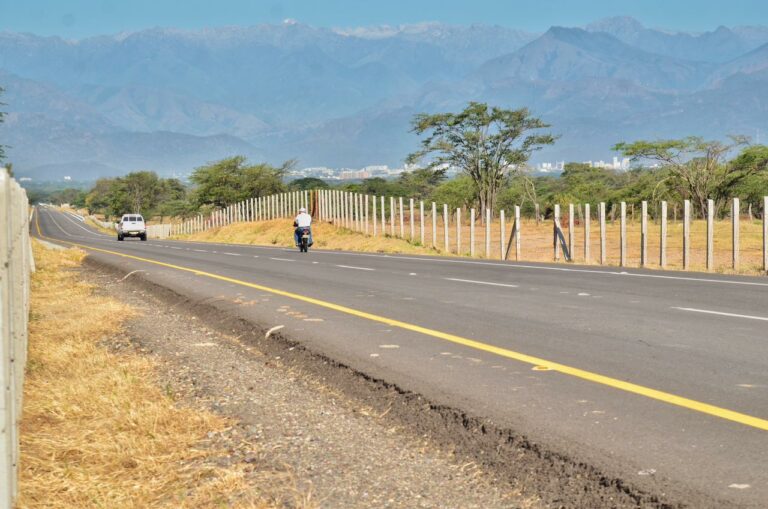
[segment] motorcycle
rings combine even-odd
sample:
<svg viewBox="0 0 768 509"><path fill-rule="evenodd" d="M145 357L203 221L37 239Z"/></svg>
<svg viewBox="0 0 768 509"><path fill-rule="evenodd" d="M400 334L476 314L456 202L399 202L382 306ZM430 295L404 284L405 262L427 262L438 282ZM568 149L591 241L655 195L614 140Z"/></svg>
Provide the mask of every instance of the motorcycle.
<svg viewBox="0 0 768 509"><path fill-rule="evenodd" d="M300 252L308 252L310 244L310 229L306 227L301 227L303 228L299 228L299 232L300 244L299 243Z"/></svg>

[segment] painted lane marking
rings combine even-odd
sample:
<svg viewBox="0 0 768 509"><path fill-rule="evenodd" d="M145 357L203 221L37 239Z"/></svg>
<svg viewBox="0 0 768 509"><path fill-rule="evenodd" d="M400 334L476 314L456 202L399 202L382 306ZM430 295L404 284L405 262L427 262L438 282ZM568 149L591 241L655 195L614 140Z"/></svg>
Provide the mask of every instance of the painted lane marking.
<svg viewBox="0 0 768 509"><path fill-rule="evenodd" d="M75 216L71 213L61 212L64 218L67 219L75 225L90 234L101 238L108 237L107 235L99 232L94 231L73 220L73 216L83 223L86 221L79 216Z"/></svg>
<svg viewBox="0 0 768 509"><path fill-rule="evenodd" d="M565 272L599 274L611 276L650 278L709 283L742 285L768 287L768 283L722 279L701 278L685 276L676 276L656 274L632 273L624 271L600 270L545 266L536 266L513 263L499 263L468 260L442 259L397 255L388 255L368 253L361 253L316 249L312 252L318 255L336 255L381 258L398 261L410 261L444 263L501 267L509 269L525 269L558 271ZM254 249L275 250L286 250L281 248L266 246L257 246L246 244L237 244L205 243L209 245L236 246ZM175 241L185 243L190 241Z"/></svg>
<svg viewBox="0 0 768 509"><path fill-rule="evenodd" d="M375 271L375 269L371 268L342 265L336 265L336 267L350 269L356 270L371 271Z"/></svg>
<svg viewBox="0 0 768 509"><path fill-rule="evenodd" d="M671 307L674 309L685 311L724 316L764 321L768 321L768 317L755 316L751 315L746 315L723 312L709 310L705 310L693 308L675 307Z"/></svg>
<svg viewBox="0 0 768 509"><path fill-rule="evenodd" d="M251 288L354 316L443 340L535 366L545 366L552 370L584 380L638 395L697 412L709 415L766 431L768 431L768 419L753 416L633 383L511 350L475 340L362 311L326 301L217 274L123 253L60 240L61 242L79 247L169 268ZM49 239L41 233L37 222L38 233L42 238Z"/></svg>
<svg viewBox="0 0 768 509"><path fill-rule="evenodd" d="M207 253L209 251L197 249L192 249L192 251L199 252Z"/></svg>
<svg viewBox="0 0 768 509"><path fill-rule="evenodd" d="M270 257L271 260L279 261L283 261L292 262L296 260L292 259L289 259L273 257Z"/></svg>
<svg viewBox="0 0 768 509"><path fill-rule="evenodd" d="M224 252L221 254L232 256L241 256L241 254L228 252Z"/></svg>
<svg viewBox="0 0 768 509"><path fill-rule="evenodd" d="M444 278L445 280L452 281L468 283L495 286L515 288L519 285L497 283L482 281L470 280L455 278Z"/></svg>

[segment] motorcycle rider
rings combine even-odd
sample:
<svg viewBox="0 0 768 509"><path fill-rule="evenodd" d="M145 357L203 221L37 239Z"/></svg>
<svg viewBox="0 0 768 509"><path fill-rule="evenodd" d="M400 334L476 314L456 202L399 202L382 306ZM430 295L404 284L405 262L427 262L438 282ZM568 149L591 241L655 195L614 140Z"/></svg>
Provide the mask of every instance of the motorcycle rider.
<svg viewBox="0 0 768 509"><path fill-rule="evenodd" d="M306 208L301 207L298 214L295 218L293 224L295 228L294 237L296 247L299 247L301 242L301 228L308 228L309 232L308 247L313 244L311 224L312 220L311 215L307 213Z"/></svg>

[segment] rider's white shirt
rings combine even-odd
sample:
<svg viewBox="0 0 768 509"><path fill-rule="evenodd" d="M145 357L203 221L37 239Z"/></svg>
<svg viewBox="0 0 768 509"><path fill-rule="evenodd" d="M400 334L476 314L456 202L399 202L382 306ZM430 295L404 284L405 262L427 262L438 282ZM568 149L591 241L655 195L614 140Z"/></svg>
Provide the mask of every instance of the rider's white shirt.
<svg viewBox="0 0 768 509"><path fill-rule="evenodd" d="M312 216L307 213L301 213L296 216L295 220L298 227L307 227L311 226Z"/></svg>

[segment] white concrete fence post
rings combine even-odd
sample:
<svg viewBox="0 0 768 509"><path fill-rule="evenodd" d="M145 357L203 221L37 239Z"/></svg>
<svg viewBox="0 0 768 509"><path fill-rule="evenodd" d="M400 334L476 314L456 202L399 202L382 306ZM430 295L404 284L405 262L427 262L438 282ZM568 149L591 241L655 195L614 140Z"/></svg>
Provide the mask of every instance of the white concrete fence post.
<svg viewBox="0 0 768 509"><path fill-rule="evenodd" d="M369 233L369 208L370 198L368 194L365 195L364 218L364 232L367 236Z"/></svg>
<svg viewBox="0 0 768 509"><path fill-rule="evenodd" d="M763 255L763 271L768 274L768 196L764 196L763 199L762 222L763 228L763 241L762 245Z"/></svg>
<svg viewBox="0 0 768 509"><path fill-rule="evenodd" d="M707 203L706 223L707 225L706 233L707 237L706 246L706 267L708 271L714 270L714 217L715 211L714 200L708 198Z"/></svg>
<svg viewBox="0 0 768 509"><path fill-rule="evenodd" d="M733 198L732 201L731 213L732 219L732 267L734 271L738 271L740 263L740 202L739 198Z"/></svg>
<svg viewBox="0 0 768 509"><path fill-rule="evenodd" d="M554 261L559 261L560 255L560 240L558 236L558 230L560 223L560 207L559 203L554 205L553 228L553 241Z"/></svg>
<svg viewBox="0 0 768 509"><path fill-rule="evenodd" d="M641 204L641 267L646 267L648 263L648 216L647 212L648 210L648 206L647 201L642 201Z"/></svg>
<svg viewBox="0 0 768 509"><path fill-rule="evenodd" d="M420 231L420 243L423 247L425 244L425 221L424 202L420 199L420 219L419 223Z"/></svg>
<svg viewBox="0 0 768 509"><path fill-rule="evenodd" d="M485 235L485 257L490 259L491 255L491 209L486 207L486 219L485 224L486 222Z"/></svg>
<svg viewBox="0 0 768 509"><path fill-rule="evenodd" d="M506 248L505 250L506 244L506 236L505 217L505 213L503 209L500 212L500 259L505 261Z"/></svg>
<svg viewBox="0 0 768 509"><path fill-rule="evenodd" d="M386 236L387 226L386 226L385 203L385 197L381 195L380 199L381 211L381 231L383 236Z"/></svg>
<svg viewBox="0 0 768 509"><path fill-rule="evenodd" d="M569 219L568 223L569 225L568 248L571 259L573 259L574 255L574 244L575 246L574 237L575 233L574 222L574 204L570 203L569 206Z"/></svg>
<svg viewBox="0 0 768 509"><path fill-rule="evenodd" d="M584 246L583 250L584 262L588 264L591 262L590 247L590 204L587 202L584 206Z"/></svg>
<svg viewBox="0 0 768 509"><path fill-rule="evenodd" d="M690 200L684 200L683 234L683 269L688 271L690 264Z"/></svg>
<svg viewBox="0 0 768 509"><path fill-rule="evenodd" d="M403 197L399 197L398 201L399 211L399 233L400 238L405 239L404 213L404 206Z"/></svg>
<svg viewBox="0 0 768 509"><path fill-rule="evenodd" d="M374 195L373 198L372 203L373 229L373 236L376 237L378 233L378 227L377 206L377 202L378 200L376 195Z"/></svg>
<svg viewBox="0 0 768 509"><path fill-rule="evenodd" d="M436 249L437 243L437 218L436 203L432 202L431 214L432 224L432 233L431 246Z"/></svg>
<svg viewBox="0 0 768 509"><path fill-rule="evenodd" d="M605 202L599 202L599 219L600 241L600 264L603 265L607 262L606 249L606 206Z"/></svg>
<svg viewBox="0 0 768 509"><path fill-rule="evenodd" d="M476 245L475 238L475 209L471 207L470 212L470 256L473 257L475 256L475 243Z"/></svg>
<svg viewBox="0 0 768 509"><path fill-rule="evenodd" d="M660 221L659 264L661 268L665 268L667 264L667 254L666 250L667 244L667 227L668 205L666 201L661 201Z"/></svg>
<svg viewBox="0 0 768 509"><path fill-rule="evenodd" d="M450 252L449 231L449 226L448 205L446 204L443 205L444 239L444 250L446 253Z"/></svg>
<svg viewBox="0 0 768 509"><path fill-rule="evenodd" d="M457 255L461 256L461 231L462 225L461 208L457 208L456 211L456 251Z"/></svg>
<svg viewBox="0 0 768 509"><path fill-rule="evenodd" d="M520 206L515 205L515 223L514 230L516 251L515 252L516 261L520 261L521 255L521 219Z"/></svg>
<svg viewBox="0 0 768 509"><path fill-rule="evenodd" d="M620 266L625 267L627 263L627 253L626 218L626 202L621 201L620 206Z"/></svg>
<svg viewBox="0 0 768 509"><path fill-rule="evenodd" d="M415 239L415 233L414 210L414 199L410 197L409 202L409 216L410 236L410 240L412 243Z"/></svg>
<svg viewBox="0 0 768 509"><path fill-rule="evenodd" d="M394 197L390 197L390 234L393 238L396 237L396 222L395 218L396 214L396 208L395 201Z"/></svg>

